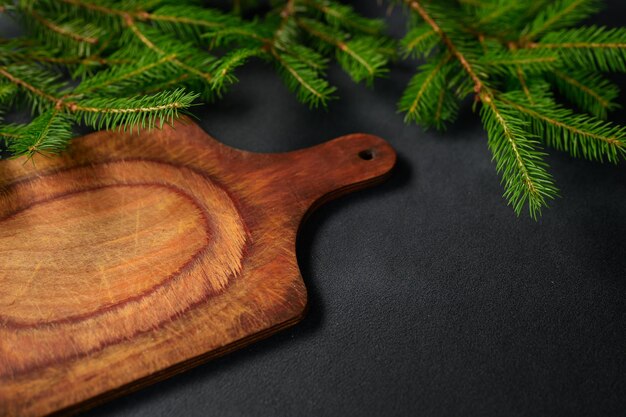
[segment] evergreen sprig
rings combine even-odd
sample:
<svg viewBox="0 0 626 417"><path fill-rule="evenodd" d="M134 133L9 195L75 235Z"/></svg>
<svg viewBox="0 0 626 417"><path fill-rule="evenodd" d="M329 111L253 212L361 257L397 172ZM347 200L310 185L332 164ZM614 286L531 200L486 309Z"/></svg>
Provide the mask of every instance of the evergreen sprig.
<svg viewBox="0 0 626 417"><path fill-rule="evenodd" d="M0 115L24 107L31 110L33 121L20 125L0 122L0 138L14 156L61 152L71 138L73 125L82 124L97 129L150 129L172 121L196 102L220 98L237 80L235 70L254 58L271 63L300 101L312 107L325 106L338 93L325 74L333 59L354 81L369 85L387 74L391 59L421 60L397 106L407 121L442 130L456 119L462 102L470 96L478 106L496 167L502 179L505 197L518 215L525 207L534 219L559 193L545 161L545 146L592 160L618 162L626 155L626 129L606 120L610 111L618 107L619 88L602 73L626 71L626 29L579 25L602 7L602 0L395 0L409 16L406 34L398 43L384 35L384 21L363 17L347 4L337 0L274 0L268 3L251 0L234 0L229 8L205 7L193 0L0 0L0 10L21 23L28 34L18 39L0 39ZM556 97L567 99L572 108L557 102Z"/></svg>
<svg viewBox="0 0 626 417"><path fill-rule="evenodd" d="M72 135L72 125L81 124L97 129L124 129L134 131L170 123L199 99L206 101L221 97L236 80L235 70L254 57L274 63L290 89L296 92L298 99L312 107L323 106L334 97L335 89L326 78L326 67L334 57L353 79L371 84L374 78L385 75L389 61L395 52L395 44L383 35L384 23L379 20L362 17L350 6L331 0L292 0L275 2L274 7L250 19L243 19L240 13L258 6L253 1L234 1L232 10L203 7L193 0L174 1L168 0L28 0L22 1L0 0L0 10L23 25L28 35L15 39L0 39L0 113L27 106L34 118L25 125L0 124L0 137L14 156L61 152Z"/></svg>
<svg viewBox="0 0 626 417"><path fill-rule="evenodd" d="M626 128L605 121L609 111L617 108L618 87L603 76L603 72L626 72L626 28L573 27L600 10L601 2L597 0L517 0L513 2L501 0L404 0L400 2L411 16L409 28L405 37L400 42L405 54L425 58L427 63L420 65L399 103L399 109L406 113L406 119L427 126L444 127L455 120L459 103L471 95L481 107L480 115L488 137L488 143L505 190L504 196L518 215L526 206L533 219L558 195L558 190L548 170L543 147L547 146L569 152L572 156L601 161L617 162L626 155ZM576 111L556 102L552 90L571 102Z"/></svg>

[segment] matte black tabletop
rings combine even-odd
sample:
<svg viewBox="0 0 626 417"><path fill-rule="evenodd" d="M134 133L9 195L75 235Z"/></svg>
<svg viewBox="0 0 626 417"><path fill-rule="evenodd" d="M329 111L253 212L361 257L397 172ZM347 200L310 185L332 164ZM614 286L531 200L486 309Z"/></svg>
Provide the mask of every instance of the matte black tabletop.
<svg viewBox="0 0 626 417"><path fill-rule="evenodd" d="M224 99L196 111L204 130L228 145L259 152L287 151L310 146L350 132L374 133L390 141L400 157L392 178L386 184L333 201L312 215L301 230L297 248L300 267L309 292L310 311L302 323L271 338L86 413L90 416L434 416L626 416L626 165L597 164L550 150L548 160L562 195L538 221L515 216L502 197L502 189L477 115L464 108L459 121L444 134L405 124L395 105L415 67L407 63L394 66L388 78L376 82L373 89L354 84L336 67L330 73L341 99L331 103L328 110L309 111L289 93L271 67L255 62L238 72L240 81ZM613 0L593 24L626 25L626 2ZM367 15L384 15L386 7L369 0L357 3ZM391 19L393 33L401 33L403 22L396 14ZM615 113L613 120L626 122L626 110ZM626 76L614 77L626 91Z"/></svg>

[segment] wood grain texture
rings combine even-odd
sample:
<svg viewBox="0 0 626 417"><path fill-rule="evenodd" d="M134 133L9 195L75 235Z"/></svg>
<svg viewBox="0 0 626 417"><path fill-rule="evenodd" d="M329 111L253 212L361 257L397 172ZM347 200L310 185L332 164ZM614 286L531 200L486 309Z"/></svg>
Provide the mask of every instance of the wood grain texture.
<svg viewBox="0 0 626 417"><path fill-rule="evenodd" d="M380 138L362 134L348 135L309 149L280 154L257 154L230 148L214 140L187 119L172 126L138 135L102 132L75 139L68 153L56 158L36 157L33 165L22 160L2 161L0 165L0 416L35 416L73 412L169 376L271 334L302 319L306 306L306 291L294 256L297 229L308 212L324 201L385 179L396 161L393 149Z"/></svg>

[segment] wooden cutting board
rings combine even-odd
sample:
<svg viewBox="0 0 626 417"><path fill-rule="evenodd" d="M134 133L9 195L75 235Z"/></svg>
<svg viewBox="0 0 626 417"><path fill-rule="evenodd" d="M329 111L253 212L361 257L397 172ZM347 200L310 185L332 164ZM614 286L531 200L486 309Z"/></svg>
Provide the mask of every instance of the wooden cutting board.
<svg viewBox="0 0 626 417"><path fill-rule="evenodd" d="M364 133L345 136L312 148L281 154L257 154L234 149L215 141L188 119L171 127L135 135L101 132L74 140L70 151L59 157L35 157L34 164L20 159L0 162L0 416L39 416L56 412L71 413L167 377L262 338L301 320L308 301L295 256L296 233L307 213L324 201L384 180L395 163L395 152L384 140Z"/></svg>

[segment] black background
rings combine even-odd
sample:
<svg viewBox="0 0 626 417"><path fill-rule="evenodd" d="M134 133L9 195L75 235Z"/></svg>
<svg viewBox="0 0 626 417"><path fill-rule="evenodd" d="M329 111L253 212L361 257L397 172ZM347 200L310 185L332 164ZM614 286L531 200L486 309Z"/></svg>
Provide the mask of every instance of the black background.
<svg viewBox="0 0 626 417"><path fill-rule="evenodd" d="M204 130L227 144L249 150L265 152L286 151L310 146L349 132L368 132L384 137L398 150L399 160L394 175L385 185L345 197L320 208L302 229L297 248L302 274L309 290L310 311L302 323L267 340L88 412L90 416L375 416L386 415L453 416L626 416L626 251L622 240L626 234L626 165L596 164L551 151L548 160L562 195L537 223L524 216L517 218L501 197L502 192L478 117L466 108L457 123L444 134L405 124L394 106L414 69L412 64L399 64L371 90L353 83L335 67L330 76L342 96L325 111L311 111L296 102L269 66L255 62L239 72L241 82L221 101L196 111ZM623 25L626 3L613 0L592 23ZM373 0L358 2L358 9L370 16L383 16L387 9ZM392 33L401 34L404 22L396 13L389 19ZM613 119L626 122L626 111L617 111ZM626 91L626 77L616 79Z"/></svg>

